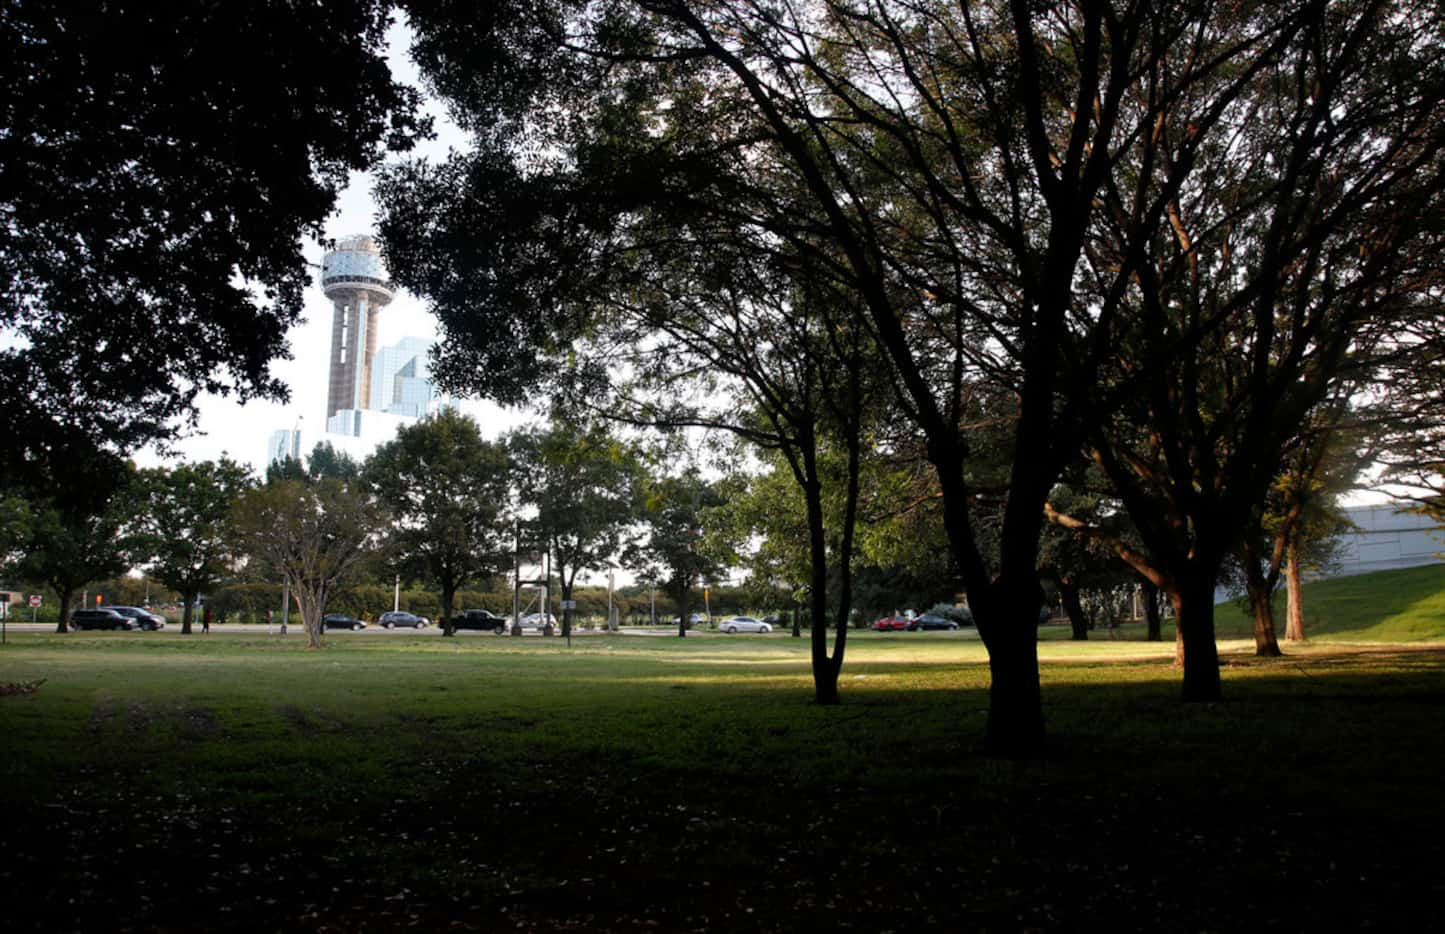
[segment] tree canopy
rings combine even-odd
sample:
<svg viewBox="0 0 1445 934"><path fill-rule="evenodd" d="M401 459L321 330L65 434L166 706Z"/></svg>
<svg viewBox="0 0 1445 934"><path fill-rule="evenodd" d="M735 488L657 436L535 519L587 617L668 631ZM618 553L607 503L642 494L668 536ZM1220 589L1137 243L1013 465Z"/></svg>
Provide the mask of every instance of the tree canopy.
<svg viewBox="0 0 1445 934"><path fill-rule="evenodd" d="M427 127L416 113L418 93L393 81L382 53L391 4L377 0L325 5L266 0L222 5L28 1L4 3L0 15L0 127L0 326L11 338L0 352L0 405L11 433L40 448L65 431L80 431L117 450L180 430L200 391L284 399L285 387L269 372L270 361L286 356L285 331L296 322L312 275L302 255L302 237L318 235L350 173L371 167L385 149L404 149Z"/></svg>

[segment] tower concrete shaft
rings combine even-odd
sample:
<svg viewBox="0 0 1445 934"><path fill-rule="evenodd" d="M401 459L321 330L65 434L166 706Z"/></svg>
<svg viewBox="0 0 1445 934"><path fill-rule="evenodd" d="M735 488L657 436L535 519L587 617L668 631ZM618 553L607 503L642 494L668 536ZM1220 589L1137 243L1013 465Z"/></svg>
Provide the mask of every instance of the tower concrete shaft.
<svg viewBox="0 0 1445 934"><path fill-rule="evenodd" d="M341 239L335 250L324 255L322 267L322 287L334 307L328 390L327 418L342 410L373 408L370 397L372 360L376 352L378 312L393 299L394 292L381 261L380 253L373 239L364 235Z"/></svg>

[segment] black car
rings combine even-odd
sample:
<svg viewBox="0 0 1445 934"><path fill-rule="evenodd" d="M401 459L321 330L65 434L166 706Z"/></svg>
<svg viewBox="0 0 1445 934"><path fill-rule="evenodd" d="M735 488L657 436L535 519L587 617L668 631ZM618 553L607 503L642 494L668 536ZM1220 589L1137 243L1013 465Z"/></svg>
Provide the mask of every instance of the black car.
<svg viewBox="0 0 1445 934"><path fill-rule="evenodd" d="M77 609L71 613L69 622L72 629L83 630L130 630L136 628L136 622L112 609Z"/></svg>
<svg viewBox="0 0 1445 934"><path fill-rule="evenodd" d="M99 608L105 610L111 610L134 621L137 626L143 630L153 631L161 629L167 625L163 617L138 607L117 605L108 605Z"/></svg>
<svg viewBox="0 0 1445 934"><path fill-rule="evenodd" d="M502 633L506 631L509 622L504 618L484 609L469 609L458 615L452 617L450 621L453 629L465 629L487 631Z"/></svg>
<svg viewBox="0 0 1445 934"><path fill-rule="evenodd" d="M908 631L929 630L956 630L960 628L958 623L941 616L930 614L924 614L917 617L906 627Z"/></svg>
<svg viewBox="0 0 1445 934"><path fill-rule="evenodd" d="M321 620L321 631L324 632L328 629L342 629L359 630L366 627L366 623L360 620L345 614L326 614Z"/></svg>

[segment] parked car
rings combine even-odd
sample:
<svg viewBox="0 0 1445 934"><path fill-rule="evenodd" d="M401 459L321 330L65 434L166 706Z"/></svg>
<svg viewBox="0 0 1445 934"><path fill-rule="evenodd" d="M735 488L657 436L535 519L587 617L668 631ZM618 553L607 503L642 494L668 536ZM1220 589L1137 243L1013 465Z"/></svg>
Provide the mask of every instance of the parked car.
<svg viewBox="0 0 1445 934"><path fill-rule="evenodd" d="M520 625L522 629L537 629L545 631L555 631L558 627L558 622L552 614L538 612L525 615L521 618Z"/></svg>
<svg viewBox="0 0 1445 934"><path fill-rule="evenodd" d="M906 628L908 631L931 630L956 630L960 628L958 622L930 613L926 613L913 619Z"/></svg>
<svg viewBox="0 0 1445 934"><path fill-rule="evenodd" d="M870 626L871 629L877 631L905 631L913 620L911 617L903 616L887 616L874 621Z"/></svg>
<svg viewBox="0 0 1445 934"><path fill-rule="evenodd" d="M397 627L405 627L420 629L430 625L430 620L425 617L419 616L403 611L390 611L382 613L377 622L384 628L391 629Z"/></svg>
<svg viewBox="0 0 1445 934"><path fill-rule="evenodd" d="M328 629L349 629L354 631L366 628L366 623L354 617L339 613L324 615L321 622L321 629L323 633Z"/></svg>
<svg viewBox="0 0 1445 934"><path fill-rule="evenodd" d="M107 605L99 609L110 610L135 621L139 629L153 631L165 628L166 624L164 617L141 608L131 606Z"/></svg>
<svg viewBox="0 0 1445 934"><path fill-rule="evenodd" d="M450 619L451 625L454 629L463 629L487 631L491 631L499 634L505 632L508 626L508 620L484 609L468 609Z"/></svg>
<svg viewBox="0 0 1445 934"><path fill-rule="evenodd" d="M99 608L95 609L78 609L71 612L69 623L71 628L79 630L130 630L136 628L136 622L112 609Z"/></svg>
<svg viewBox="0 0 1445 934"><path fill-rule="evenodd" d="M771 625L764 621L751 616L737 616L722 621L719 625L723 632L730 634L745 632L770 633L772 629Z"/></svg>

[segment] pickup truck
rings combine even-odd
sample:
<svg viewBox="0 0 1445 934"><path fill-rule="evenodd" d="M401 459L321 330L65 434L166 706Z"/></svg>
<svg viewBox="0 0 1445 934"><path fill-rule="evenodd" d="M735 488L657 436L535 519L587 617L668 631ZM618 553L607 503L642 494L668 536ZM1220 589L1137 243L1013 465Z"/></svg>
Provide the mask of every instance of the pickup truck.
<svg viewBox="0 0 1445 934"><path fill-rule="evenodd" d="M488 631L499 633L505 632L508 624L505 618L492 613L484 609L469 609L450 618L451 626L455 629L468 629Z"/></svg>

